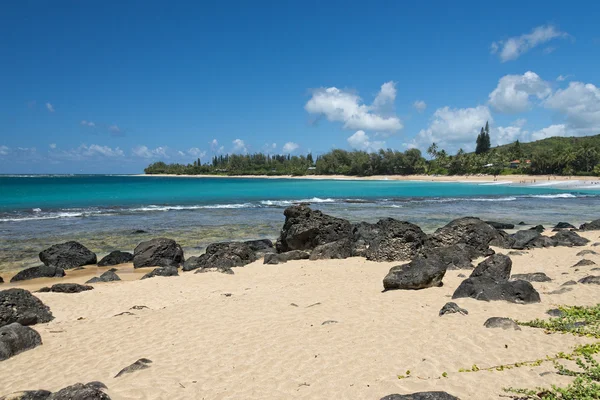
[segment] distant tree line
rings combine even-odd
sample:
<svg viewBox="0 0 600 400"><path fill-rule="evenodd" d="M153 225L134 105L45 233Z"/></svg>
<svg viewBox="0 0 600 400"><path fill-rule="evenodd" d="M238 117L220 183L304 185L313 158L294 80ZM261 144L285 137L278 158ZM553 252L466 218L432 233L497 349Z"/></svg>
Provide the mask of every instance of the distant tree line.
<svg viewBox="0 0 600 400"><path fill-rule="evenodd" d="M161 161L153 163L144 170L146 174L161 174L194 175L204 174L229 175L288 175L301 176L310 174L325 175L342 175L359 176L428 174L447 175L488 174L492 175L509 174L600 175L600 135L584 137L555 137L528 143L515 142L511 144L490 148L489 124L485 123L476 139L476 152L467 153L461 149L454 155L450 155L434 142L427 150L430 159L425 159L419 149L410 149L403 152L391 149L382 149L376 152L333 150L314 159L312 154L296 156L287 155L251 154L231 154L215 156L208 163L202 163L199 158L190 164L167 164Z"/></svg>

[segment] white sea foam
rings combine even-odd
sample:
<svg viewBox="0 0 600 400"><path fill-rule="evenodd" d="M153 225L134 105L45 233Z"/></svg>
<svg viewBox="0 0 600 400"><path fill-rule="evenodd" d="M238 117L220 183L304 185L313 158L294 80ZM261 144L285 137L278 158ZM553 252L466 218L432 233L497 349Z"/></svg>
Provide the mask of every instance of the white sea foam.
<svg viewBox="0 0 600 400"><path fill-rule="evenodd" d="M579 197L570 193L560 193L558 194L551 194L533 195L525 196L523 197L540 198L548 199L563 198L575 198Z"/></svg>
<svg viewBox="0 0 600 400"><path fill-rule="evenodd" d="M302 203L332 203L337 200L331 198L323 199L315 197L310 199L290 200L266 200L260 201L260 204L267 206L289 206L293 204Z"/></svg>

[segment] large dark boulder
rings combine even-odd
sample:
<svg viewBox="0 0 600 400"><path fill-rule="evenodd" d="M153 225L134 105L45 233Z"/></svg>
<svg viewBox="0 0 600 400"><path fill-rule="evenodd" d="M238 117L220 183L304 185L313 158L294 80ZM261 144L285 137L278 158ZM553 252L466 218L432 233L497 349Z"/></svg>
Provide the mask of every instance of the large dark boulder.
<svg viewBox="0 0 600 400"><path fill-rule="evenodd" d="M509 279L512 266L512 260L508 256L501 254L494 254L478 264L469 277L474 278L482 276L487 276L500 281Z"/></svg>
<svg viewBox="0 0 600 400"><path fill-rule="evenodd" d="M529 282L523 280L507 281L497 281L491 277L487 276L482 276L474 278L468 278L461 283L452 296L453 299L462 298L473 298L477 300L489 301L502 300L514 303L523 304L535 303L540 302L540 297L538 293Z"/></svg>
<svg viewBox="0 0 600 400"><path fill-rule="evenodd" d="M222 242L209 245L206 249L205 253L197 257L192 257L184 263L183 270L188 271L196 269L215 268L213 269L227 270L233 267L241 267L257 260L255 252L248 244L239 242Z"/></svg>
<svg viewBox="0 0 600 400"><path fill-rule="evenodd" d="M448 270L468 269L472 269L474 268L471 262L473 259L477 258L477 251L471 247L463 243L459 243L450 246L433 248L427 247L421 250L421 255L425 257L436 257L441 259L445 263Z"/></svg>
<svg viewBox="0 0 600 400"><path fill-rule="evenodd" d="M409 260L415 257L421 250L424 246L427 240L427 235L423 232L419 226L405 221L400 221L390 218L386 218L377 222L376 227L377 234L370 241L366 250L365 255L368 260L375 261L396 261Z"/></svg>
<svg viewBox="0 0 600 400"><path fill-rule="evenodd" d="M70 241L68 242L54 245L47 249L39 253L39 258L45 265L58 267L64 269L69 269L97 263L97 256L86 247L79 243L74 241Z"/></svg>
<svg viewBox="0 0 600 400"><path fill-rule="evenodd" d="M38 332L27 326L24 326L16 322L0 327L0 362L24 351L32 349L42 344L41 338Z"/></svg>
<svg viewBox="0 0 600 400"><path fill-rule="evenodd" d="M540 233L534 230L521 230L509 236L513 239L513 242L511 248L514 249L522 250L530 248L529 245L533 240L538 238L542 235Z"/></svg>
<svg viewBox="0 0 600 400"><path fill-rule="evenodd" d="M27 391L22 391L9 394L10 395L0 397L0 400L47 400L52 393L46 390L25 390Z"/></svg>
<svg viewBox="0 0 600 400"><path fill-rule="evenodd" d="M274 245L272 241L268 239L259 239L257 240L251 240L243 242L253 251L254 251L257 257L261 257L269 253L273 253L276 251Z"/></svg>
<svg viewBox="0 0 600 400"><path fill-rule="evenodd" d="M17 288L0 291L0 327L16 322L26 326L41 323L49 322L54 318L49 308L45 305L36 297L26 290Z"/></svg>
<svg viewBox="0 0 600 400"><path fill-rule="evenodd" d="M94 277L87 281L86 283L95 283L106 282L119 281L121 280L119 276L112 270L108 270L102 274L98 277Z"/></svg>
<svg viewBox="0 0 600 400"><path fill-rule="evenodd" d="M556 233L552 238L554 242L555 242L557 246L566 246L570 247L577 246L584 246L589 243L588 239L582 237L573 231L564 230Z"/></svg>
<svg viewBox="0 0 600 400"><path fill-rule="evenodd" d="M270 264L272 265L285 263L294 260L298 260L309 259L311 253L307 251L297 250L293 250L288 252L280 253L266 254L264 260L264 264Z"/></svg>
<svg viewBox="0 0 600 400"><path fill-rule="evenodd" d="M315 247L311 253L309 258L310 260L329 259L344 259L352 256L353 252L353 246L352 242L349 238L345 238L334 242L328 243Z"/></svg>
<svg viewBox="0 0 600 400"><path fill-rule="evenodd" d="M156 268L152 271L144 275L141 279L146 279L158 276L165 277L177 276L179 275L178 270L176 267L166 266L168 267L160 267Z"/></svg>
<svg viewBox="0 0 600 400"><path fill-rule="evenodd" d="M596 284L600 285L600 276L596 276L590 275L591 276L587 276L579 280L578 282L584 284Z"/></svg>
<svg viewBox="0 0 600 400"><path fill-rule="evenodd" d="M99 382L92 382L85 384L79 383L72 385L52 394L48 397L48 400L110 400L110 397L105 393L106 387L105 385Z"/></svg>
<svg viewBox="0 0 600 400"><path fill-rule="evenodd" d="M309 207L302 205L296 205L288 208L284 211L285 221L278 240L277 239L276 248L279 253L287 252L293 250L311 250L320 245L351 237L352 225L346 220L327 215L317 210L312 211Z"/></svg>
<svg viewBox="0 0 600 400"><path fill-rule="evenodd" d="M98 262L98 266L102 267L105 266L110 266L122 264L132 262L134 255L128 252L117 251L113 251L103 258Z"/></svg>
<svg viewBox="0 0 600 400"><path fill-rule="evenodd" d="M51 266L42 265L40 266L28 268L18 272L16 275L11 278L11 282L14 282L27 280L41 278L56 278L65 276L65 272L62 268Z"/></svg>
<svg viewBox="0 0 600 400"><path fill-rule="evenodd" d="M353 256L365 257L370 244L380 233L380 225L376 223L375 224L366 222L358 222L360 223L353 224L352 227L351 235L353 243Z"/></svg>
<svg viewBox="0 0 600 400"><path fill-rule="evenodd" d="M598 219L591 221L592 222L582 224L579 229L583 231L587 231L600 230L600 219Z"/></svg>
<svg viewBox="0 0 600 400"><path fill-rule="evenodd" d="M576 227L569 223L565 222L559 222L559 223L555 225L554 229L575 229Z"/></svg>
<svg viewBox="0 0 600 400"><path fill-rule="evenodd" d="M133 260L134 268L149 267L161 267L172 266L176 267L184 262L184 255L181 246L171 239L161 238L158 238L140 243L134 250L134 256Z"/></svg>
<svg viewBox="0 0 600 400"><path fill-rule="evenodd" d="M431 392L420 392L409 394L404 395L396 394L392 394L384 397L379 400L460 400L460 399L445 392L437 391L433 391Z"/></svg>
<svg viewBox="0 0 600 400"><path fill-rule="evenodd" d="M422 257L417 257L408 264L392 267L383 281L384 290L405 289L422 289L432 287L438 287L443 285L442 280L446 271L446 265L441 259L433 257L426 258Z"/></svg>
<svg viewBox="0 0 600 400"><path fill-rule="evenodd" d="M480 219L472 217L464 217L452 221L443 227L436 230L430 237L430 245L433 247L443 247L461 243L465 244L471 247L478 256L485 256L490 254L489 246L508 247L507 238L506 234L494 228Z"/></svg>
<svg viewBox="0 0 600 400"><path fill-rule="evenodd" d="M39 292L44 292L65 293L79 293L85 291L93 290L94 288L92 286L73 283L60 283L50 286L52 287L46 287L39 289Z"/></svg>
<svg viewBox="0 0 600 400"><path fill-rule="evenodd" d="M493 228L498 229L503 229L501 230L508 229L514 229L514 224L506 223L491 221L485 221L485 222L493 227Z"/></svg>

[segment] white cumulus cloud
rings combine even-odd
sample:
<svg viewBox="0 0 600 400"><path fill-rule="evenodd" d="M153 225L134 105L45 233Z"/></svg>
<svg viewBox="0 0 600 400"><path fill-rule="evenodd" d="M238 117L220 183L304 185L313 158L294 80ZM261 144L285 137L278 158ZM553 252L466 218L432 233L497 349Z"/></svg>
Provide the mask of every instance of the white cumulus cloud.
<svg viewBox="0 0 600 400"><path fill-rule="evenodd" d="M56 111L55 110L52 104L48 102L45 104L48 111L52 113Z"/></svg>
<svg viewBox="0 0 600 400"><path fill-rule="evenodd" d="M325 88L321 88L313 91L311 99L305 104L305 110L312 114L324 115L330 122L342 122L345 129L357 129L383 131L394 132L403 128L402 123L398 117L394 115L386 115L393 109L393 105L396 95L395 85L392 81L383 84L372 105L363 104L362 99L356 94L333 87Z"/></svg>
<svg viewBox="0 0 600 400"><path fill-rule="evenodd" d="M531 33L524 34L519 36L511 37L505 40L497 41L491 44L491 54L497 54L502 62L504 62L516 59L533 48L557 38L564 38L570 36L566 33L560 31L552 25L542 25L533 29Z"/></svg>
<svg viewBox="0 0 600 400"><path fill-rule="evenodd" d="M530 97L536 97L542 100L551 94L551 89L549 84L543 80L534 72L528 71L521 75L508 75L504 76L500 79L496 88L489 94L489 102L492 107L498 111L505 113L515 113L527 111L531 108Z"/></svg>
<svg viewBox="0 0 600 400"><path fill-rule="evenodd" d="M159 157L168 158L167 151L166 147L158 147L154 149L150 149L146 146L142 145L141 146L137 146L132 149L133 155L144 158L157 158Z"/></svg>
<svg viewBox="0 0 600 400"><path fill-rule="evenodd" d="M570 82L567 88L558 90L549 97L545 102L545 106L565 116L566 120L567 129L573 131L572 134L579 136L591 133L600 130L600 88L590 83L586 84L581 82Z"/></svg>
<svg viewBox="0 0 600 400"><path fill-rule="evenodd" d="M95 123L91 121L82 120L80 124L84 126L93 127L95 127Z"/></svg>
<svg viewBox="0 0 600 400"><path fill-rule="evenodd" d="M366 151L373 152L385 147L385 141L371 141L369 136L364 131L360 130L347 138L348 143L353 149Z"/></svg>
<svg viewBox="0 0 600 400"><path fill-rule="evenodd" d="M418 100L413 103L413 107L420 113L424 112L427 107L427 105L425 101L421 100Z"/></svg>
<svg viewBox="0 0 600 400"><path fill-rule="evenodd" d="M247 150L246 145L244 141L240 139L236 139L232 142L233 144L233 153L247 153Z"/></svg>
<svg viewBox="0 0 600 400"><path fill-rule="evenodd" d="M551 125L545 128L532 132L531 136L531 140L539 140L551 137L560 136L569 136L568 131L566 125L562 124L554 124L556 125Z"/></svg>
<svg viewBox="0 0 600 400"><path fill-rule="evenodd" d="M291 153L298 149L299 147L299 145L293 142L288 142L286 143L285 143L282 149L284 153Z"/></svg>
<svg viewBox="0 0 600 400"><path fill-rule="evenodd" d="M3 145L1 146L0 147L0 155L6 155L8 154L10 149L8 149L10 148L4 145Z"/></svg>
<svg viewBox="0 0 600 400"><path fill-rule="evenodd" d="M52 143L49 145L50 149L56 149L57 147L58 146L54 143Z"/></svg>
<svg viewBox="0 0 600 400"><path fill-rule="evenodd" d="M194 147L189 149L188 148L187 152L190 156L199 157L204 157L206 154L206 152L196 147Z"/></svg>

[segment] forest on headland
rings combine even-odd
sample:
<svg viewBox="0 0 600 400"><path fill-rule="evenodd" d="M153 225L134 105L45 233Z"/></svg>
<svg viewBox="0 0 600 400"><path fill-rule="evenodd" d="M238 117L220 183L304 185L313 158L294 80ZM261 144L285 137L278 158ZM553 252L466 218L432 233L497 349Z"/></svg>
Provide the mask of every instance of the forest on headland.
<svg viewBox="0 0 600 400"><path fill-rule="evenodd" d="M488 124L477 136L475 152L467 153L461 149L452 156L434 142L427 150L428 159L416 148L400 151L392 149L382 149L376 152L352 151L337 149L315 157L311 154L303 155L275 155L259 153L249 154L233 154L215 155L208 163L198 159L189 164L157 162L150 165L144 170L145 174L204 175L265 175L269 176L284 175L300 176L311 175L342 175L355 176L427 174L434 175L459 175L476 174L499 175L519 174L530 175L593 175L600 176L600 135L581 137L553 137L527 143L516 142L491 148Z"/></svg>

